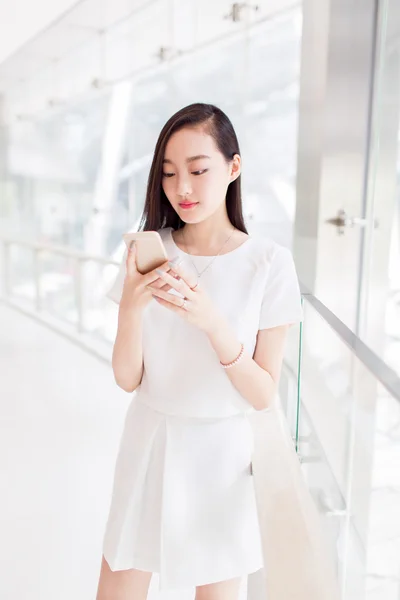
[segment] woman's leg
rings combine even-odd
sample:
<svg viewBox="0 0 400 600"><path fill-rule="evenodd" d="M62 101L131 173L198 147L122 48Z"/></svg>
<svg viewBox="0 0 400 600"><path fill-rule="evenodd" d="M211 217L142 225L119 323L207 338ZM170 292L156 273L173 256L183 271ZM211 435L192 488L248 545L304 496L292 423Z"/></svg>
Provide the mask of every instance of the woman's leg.
<svg viewBox="0 0 400 600"><path fill-rule="evenodd" d="M115 571L111 570L103 555L96 600L146 600L151 578L153 573L134 569Z"/></svg>
<svg viewBox="0 0 400 600"><path fill-rule="evenodd" d="M232 580L223 581L196 587L196 591L195 600L238 600L239 592L242 578L230 579Z"/></svg>

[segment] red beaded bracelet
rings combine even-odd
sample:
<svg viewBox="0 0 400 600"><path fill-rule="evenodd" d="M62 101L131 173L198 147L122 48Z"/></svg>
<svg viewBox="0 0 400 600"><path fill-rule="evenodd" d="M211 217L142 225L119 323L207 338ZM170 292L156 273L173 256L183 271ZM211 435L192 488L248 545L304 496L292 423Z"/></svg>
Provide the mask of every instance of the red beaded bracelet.
<svg viewBox="0 0 400 600"><path fill-rule="evenodd" d="M239 354L235 360L229 363L225 364L220 361L221 366L225 369L227 369L234 366L235 365L243 358L244 354L244 346L245 345L241 344L241 349Z"/></svg>

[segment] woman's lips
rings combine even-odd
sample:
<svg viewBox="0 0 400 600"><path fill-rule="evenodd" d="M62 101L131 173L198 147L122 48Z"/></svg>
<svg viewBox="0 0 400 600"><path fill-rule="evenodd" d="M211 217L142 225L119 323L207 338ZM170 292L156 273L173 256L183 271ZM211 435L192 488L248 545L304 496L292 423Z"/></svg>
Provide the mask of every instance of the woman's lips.
<svg viewBox="0 0 400 600"><path fill-rule="evenodd" d="M196 202L193 203L179 203L179 205L182 209L187 210L193 208L199 204Z"/></svg>

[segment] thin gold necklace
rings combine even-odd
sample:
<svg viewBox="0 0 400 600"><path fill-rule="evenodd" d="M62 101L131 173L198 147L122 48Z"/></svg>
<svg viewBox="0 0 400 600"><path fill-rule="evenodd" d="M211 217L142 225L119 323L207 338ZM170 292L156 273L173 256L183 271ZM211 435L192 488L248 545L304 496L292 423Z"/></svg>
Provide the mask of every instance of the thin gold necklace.
<svg viewBox="0 0 400 600"><path fill-rule="evenodd" d="M197 267L196 266L190 257L191 257L190 253L187 250L187 246L184 232L184 228L182 228L182 235L186 252L197 274L198 280L200 279L200 278L204 273L213 263L216 259L221 253L223 249L232 237L236 230L235 227L232 232L223 244L216 256L213 256L211 261L210 262L202 271L198 271Z"/></svg>

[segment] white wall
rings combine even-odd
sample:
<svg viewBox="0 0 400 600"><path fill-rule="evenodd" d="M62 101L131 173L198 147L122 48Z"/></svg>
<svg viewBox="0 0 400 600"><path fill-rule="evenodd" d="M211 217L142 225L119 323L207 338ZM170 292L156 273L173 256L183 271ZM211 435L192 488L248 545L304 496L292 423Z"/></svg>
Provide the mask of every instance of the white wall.
<svg viewBox="0 0 400 600"><path fill-rule="evenodd" d="M77 0L14 0L11 2L0 2L0 63L6 59L25 43L45 28L53 21L63 14L68 9L77 4Z"/></svg>

